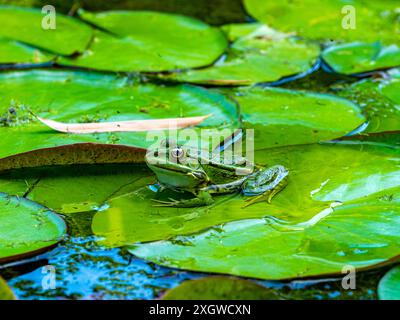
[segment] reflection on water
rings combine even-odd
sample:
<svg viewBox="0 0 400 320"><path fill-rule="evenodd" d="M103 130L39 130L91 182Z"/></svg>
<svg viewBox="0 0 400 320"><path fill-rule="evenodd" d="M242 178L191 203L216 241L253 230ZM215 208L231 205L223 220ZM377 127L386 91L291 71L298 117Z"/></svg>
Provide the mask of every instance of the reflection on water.
<svg viewBox="0 0 400 320"><path fill-rule="evenodd" d="M123 249L107 249L96 244L93 236L87 237L73 237L69 238L57 248L43 255L43 259L35 258L33 263L19 267L15 267L0 271L7 280L19 299L155 299L161 296L164 291L175 286L186 280L210 275L183 271L162 267L156 265L134 257ZM376 299L376 281L387 271L386 269L367 272L358 276L356 291L346 291L341 288L341 278L334 278L311 280L297 280L291 282L271 281L256 281L260 284L278 291L280 296L285 299ZM56 288L45 290L41 287L44 275L42 271L45 264L54 265L56 272Z"/></svg>
<svg viewBox="0 0 400 320"><path fill-rule="evenodd" d="M22 274L9 280L10 285L19 299L125 299L153 299L158 297L164 290L175 286L184 280L198 277L202 275L160 267L135 258L123 249L106 249L96 244L94 236L84 238L71 238L54 250L46 254L47 261L43 261L41 266L36 265L34 270L28 269L28 273ZM43 274L42 269L44 264L54 265L56 272L56 289L42 289Z"/></svg>

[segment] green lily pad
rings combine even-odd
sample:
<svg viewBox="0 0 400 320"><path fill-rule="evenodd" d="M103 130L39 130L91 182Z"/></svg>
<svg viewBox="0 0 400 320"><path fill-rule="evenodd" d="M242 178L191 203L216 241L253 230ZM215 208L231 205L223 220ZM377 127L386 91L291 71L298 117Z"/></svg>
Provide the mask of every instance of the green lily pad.
<svg viewBox="0 0 400 320"><path fill-rule="evenodd" d="M54 57L53 55L43 52L37 49L18 42L16 41L3 38L0 38L0 64L30 64L47 62L53 59Z"/></svg>
<svg viewBox="0 0 400 320"><path fill-rule="evenodd" d="M81 55L73 59L60 59L61 64L104 70L121 71L163 71L199 67L211 64L224 52L227 42L222 32L218 29L193 18L177 15L156 12L136 11L111 11L100 13L91 13L82 11L80 15L83 19L115 35L97 32L90 48Z"/></svg>
<svg viewBox="0 0 400 320"><path fill-rule="evenodd" d="M319 53L319 47L315 44L279 33L263 25L255 24L256 28L253 27L254 24L241 24L225 26L230 38L236 38L229 48L227 55L222 61L218 61L215 65L208 67L194 70L190 70L170 75L165 78L186 82L219 85L238 85L251 84L259 82L271 82L279 80L284 77L306 72L311 69L318 59Z"/></svg>
<svg viewBox="0 0 400 320"><path fill-rule="evenodd" d="M172 240L132 246L130 252L137 256L165 266L198 271L222 273L266 279L284 279L337 274L341 274L344 267L350 265L360 269L370 268L382 265L386 261L399 255L397 230L399 226L399 202L388 204L379 199L388 195L384 193L366 198L362 201L349 202L336 209L326 218L315 224L311 224L300 229L266 219L255 219L233 222L200 234L181 238L179 242ZM384 231L377 226L386 226ZM396 194L397 200L399 196L398 190Z"/></svg>
<svg viewBox="0 0 400 320"><path fill-rule="evenodd" d="M82 72L46 71L31 71L4 73L0 75L0 114L2 118L0 129L2 136L0 158L28 152L34 150L87 143L115 145L114 153L108 152L108 162L113 162L118 155L124 158L131 152L122 146L146 148L155 142L153 138L147 140L147 132L134 132L87 134L67 134L56 132L40 123L30 112L32 112L45 118L63 122L92 122L168 118L213 114L197 127L202 128L237 128L239 125L236 105L224 96L202 88L188 85L168 86L159 86L152 84L130 84L126 78ZM96 156L95 151L85 155L86 163ZM86 145L87 149L95 146ZM133 160L126 158L124 162ZM34 164L38 159L31 160ZM64 150L54 150L58 153Z"/></svg>
<svg viewBox="0 0 400 320"><path fill-rule="evenodd" d="M0 261L1 263L41 252L58 243L62 238L66 231L66 226L63 220L57 215L45 208L32 201L23 198L11 196L0 192Z"/></svg>
<svg viewBox="0 0 400 320"><path fill-rule="evenodd" d="M400 36L399 22L398 1L394 0L378 1L348 0L344 1L340 0L328 0L324 1L314 0L295 1L287 0L282 1L246 0L244 2L247 11L258 20L284 32L290 32L295 31L301 36L311 39L323 40L356 41L371 42L379 40L386 44L399 43ZM350 24L352 17L352 12L355 12L354 25Z"/></svg>
<svg viewBox="0 0 400 320"><path fill-rule="evenodd" d="M77 165L68 167L55 167L43 169L38 169L37 172L32 172L32 169L25 173L25 179L33 176L38 179L34 186L29 192L26 197L55 211L68 214L82 212L98 210L110 198L136 191L139 187L152 182L154 178L149 173L149 169L145 166L131 164L127 165L94 165L81 166ZM68 192L62 192L68 185ZM0 183L0 190L4 187ZM23 175L24 174L16 172L15 174Z"/></svg>
<svg viewBox="0 0 400 320"><path fill-rule="evenodd" d="M1 23L0 36L17 40L21 42L56 53L64 55L70 55L74 53L84 51L89 43L92 36L92 28L78 20L61 14L57 12L56 17L56 29L47 29L42 28L42 21L46 15L41 13L41 10L27 8L8 6L0 6L0 19Z"/></svg>
<svg viewBox="0 0 400 320"><path fill-rule="evenodd" d="M16 298L14 294L7 284L4 279L0 277L0 300L16 300Z"/></svg>
<svg viewBox="0 0 400 320"><path fill-rule="evenodd" d="M398 163L400 158L398 149L385 148L365 145L351 145L329 144L268 149L255 154L258 162L270 165L281 164L290 170L288 186L274 198L271 204L259 203L243 209L243 200L240 196L222 197L214 206L186 211L175 209L168 211L155 211L146 218L155 226L147 230L147 222L140 213L140 218L122 212L133 212L126 207L119 207L119 227L107 227L105 222L113 219L112 208L117 212L118 207L110 201L110 212L99 212L94 218L93 232L115 239L123 237L130 243L149 241L156 238L155 230L164 229L158 232L158 237L168 240L130 246L130 252L137 256L165 266L205 272L214 272L266 279L281 279L305 277L329 274L340 274L343 267L349 265L363 269L384 263L400 254L398 242L400 188ZM208 222L210 229L207 230L204 220ZM146 237L143 225L148 232ZM99 227L104 228L100 234Z"/></svg>
<svg viewBox="0 0 400 320"><path fill-rule="evenodd" d="M378 291L379 299L384 300L400 300L400 267L398 266L392 269L388 272L385 275L380 281L378 287Z"/></svg>
<svg viewBox="0 0 400 320"><path fill-rule="evenodd" d="M380 42L372 43L368 43L354 42L354 43L332 46L324 50L322 54L322 57L325 61L335 72L348 75L395 67L400 65L400 48L396 45L382 46Z"/></svg>
<svg viewBox="0 0 400 320"><path fill-rule="evenodd" d="M365 122L358 106L347 100L331 95L308 92L265 87L267 88L255 87L251 88L240 88L233 91L227 91L228 95L239 102L243 126L246 129L254 129L255 149L288 145L312 143L329 140L340 137L352 131Z"/></svg>
<svg viewBox="0 0 400 320"><path fill-rule="evenodd" d="M394 78L390 80L377 79L373 80L369 79L360 81L350 86L344 88L338 92L339 95L348 99L358 104L361 108L368 121L368 125L364 132L367 133L391 131L396 131L400 130L400 79Z"/></svg>
<svg viewBox="0 0 400 320"><path fill-rule="evenodd" d="M275 300L280 299L280 296L274 291L256 283L251 281L240 279L216 276L192 280L185 281L175 288L169 290L162 296L162 300Z"/></svg>
<svg viewBox="0 0 400 320"><path fill-rule="evenodd" d="M328 145L297 146L268 149L256 152L255 161L261 165L270 166L281 164L288 168L290 172L288 186L273 199L272 204L258 203L243 209L244 198L235 194L214 197L215 202L212 206L193 208L171 208L155 207L151 199L165 200L171 197L179 200L183 195L169 192L154 193L145 185L131 193L109 198L107 209L96 213L93 220L92 228L94 233L103 238L102 244L113 247L142 242L169 239L175 236L192 234L220 224L232 221L270 216L295 224L306 221L331 210L331 206L337 201L345 202L368 196L379 191L397 186L399 182L396 176L398 172L396 158L399 152L395 149L375 147L362 144L356 145ZM191 246L190 241L176 239L176 243Z"/></svg>

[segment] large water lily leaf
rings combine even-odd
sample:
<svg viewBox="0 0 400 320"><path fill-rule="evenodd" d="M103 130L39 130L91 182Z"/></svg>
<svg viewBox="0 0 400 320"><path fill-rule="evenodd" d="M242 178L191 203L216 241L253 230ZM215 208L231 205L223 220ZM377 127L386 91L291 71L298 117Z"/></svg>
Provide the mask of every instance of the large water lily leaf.
<svg viewBox="0 0 400 320"><path fill-rule="evenodd" d="M217 229L213 229L198 235L185 237L179 241L165 241L133 246L130 251L135 255L166 266L206 272L215 272L267 279L280 279L306 277L328 274L340 274L345 266L351 265L357 268L366 268L381 264L400 255L398 246L399 210L399 189L383 192L347 203L337 208L328 216L315 223L311 221L303 225L292 226L265 219L254 219L229 223Z"/></svg>
<svg viewBox="0 0 400 320"><path fill-rule="evenodd" d="M193 18L170 14L154 12L132 11L112 11L100 13L91 13L82 11L80 15L83 19L100 27L119 37L103 33L97 32L91 47L81 56L68 60L62 60L61 63L103 70L124 71L163 71L204 66L213 63L224 51L227 45L227 41L220 30Z"/></svg>
<svg viewBox="0 0 400 320"><path fill-rule="evenodd" d="M335 72L343 74L353 74L395 67L400 65L400 48L396 45L382 46L380 42L370 43L366 43L354 42L354 43L332 46L323 51L322 57L325 61Z"/></svg>
<svg viewBox="0 0 400 320"><path fill-rule="evenodd" d="M351 102L332 95L319 94L315 93L275 88L265 88L255 87L253 88L241 88L231 92L230 96L238 102L240 106L243 125L244 129L254 129L255 149L285 145L312 143L337 138L346 134L360 126L365 120L357 106Z"/></svg>
<svg viewBox="0 0 400 320"><path fill-rule="evenodd" d="M55 29L46 29L42 27L42 23L45 19L46 14L42 14L40 10L35 9L7 6L0 6L0 19L1 23L0 36L17 40L31 45L40 48L56 53L64 55L70 55L77 52L82 52L89 43L92 36L92 28L76 19L57 13Z"/></svg>
<svg viewBox="0 0 400 320"><path fill-rule="evenodd" d="M255 29L252 24L234 25L225 26L229 37L235 39L229 48L227 55L223 60L210 67L173 74L166 77L181 81L196 83L222 85L237 85L250 84L260 82L272 82L281 79L282 77L294 75L308 71L315 63L319 55L319 47L315 44L298 39L289 37L289 36L272 30L265 26L257 24Z"/></svg>
<svg viewBox="0 0 400 320"><path fill-rule="evenodd" d="M15 300L16 298L14 294L7 284L4 279L0 277L0 300Z"/></svg>
<svg viewBox="0 0 400 320"><path fill-rule="evenodd" d="M281 298L276 292L263 286L251 281L240 279L216 276L192 280L185 281L175 288L169 290L162 296L162 300L276 300Z"/></svg>
<svg viewBox="0 0 400 320"><path fill-rule="evenodd" d="M363 80L345 88L337 93L338 94L358 104L362 109L363 114L367 117L368 125L364 132L374 132L395 131L400 130L400 80L395 78L388 80Z"/></svg>
<svg viewBox="0 0 400 320"><path fill-rule="evenodd" d="M268 166L282 164L290 170L289 182L286 188L272 200L272 204L258 203L243 209L244 198L237 195L216 196L213 206L193 208L169 208L155 207L151 199L165 200L171 197L178 199L182 198L182 194L175 194L167 192L156 194L145 185L132 193L113 197L107 203L110 207L103 211L97 212L94 218L92 228L95 234L105 238L101 243L112 247L132 243L168 239L174 236L191 234L219 224L237 220L271 216L291 224L300 223L330 212L337 201L343 202L358 199L383 190L397 186L399 182L396 176L398 172L396 157L399 153L388 148L379 148L363 145L318 145L277 148L258 151L255 156L256 162ZM185 243L186 239L176 239L176 243Z"/></svg>
<svg viewBox="0 0 400 320"><path fill-rule="evenodd" d="M325 40L358 41L371 42L379 40L386 44L399 43L399 38L400 32L399 28L398 1L394 0L378 1L348 0L343 1L337 0L318 1L318 0L293 1L287 0L277 2L260 0L245 0L244 3L247 10L253 17L279 30L287 32L295 31L301 36L312 39Z"/></svg>
<svg viewBox="0 0 400 320"><path fill-rule="evenodd" d="M154 180L146 166L130 164L131 165L109 165L57 167L42 169L37 169L37 172L32 172L32 169L24 175L25 178L31 178L36 177L37 181L33 186L26 197L51 209L61 213L74 213L98 210L108 199L119 195L133 192L144 185L148 184ZM68 192L62 192L68 185ZM24 176L18 172L13 175ZM4 187L0 184L0 190Z"/></svg>
<svg viewBox="0 0 400 320"><path fill-rule="evenodd" d="M398 266L396 267L395 267L385 274L385 276L380 280L378 288L378 294L380 299L383 300L400 300L400 267Z"/></svg>
<svg viewBox="0 0 400 320"><path fill-rule="evenodd" d="M0 64L31 64L47 62L53 59L54 57L53 55L43 52L37 49L18 42L10 39L0 38Z"/></svg>
<svg viewBox="0 0 400 320"><path fill-rule="evenodd" d="M147 132L104 133L98 134L66 134L53 131L36 119L30 112L48 119L64 122L97 122L184 117L213 114L198 126L202 128L211 128L215 127L226 128L238 126L238 117L235 103L220 94L211 92L205 89L188 85L170 86L158 86L151 84L131 84L124 78L80 72L48 71L29 71L21 72L3 73L0 77L0 112L2 119L0 130L2 134L0 158L39 149L57 147L80 143L94 143L118 145L108 162L112 162L118 154L125 155L129 154L129 150L121 150L122 146L132 146L145 148L154 143L154 138L146 140ZM95 156L87 154L86 159Z"/></svg>
<svg viewBox="0 0 400 320"><path fill-rule="evenodd" d="M239 211L243 220L223 224L208 231L186 236L180 236L170 240L132 246L130 251L136 255L167 266L207 272L215 272L269 279L279 279L311 276L341 272L344 265L352 265L359 268L369 267L386 261L400 254L398 246L399 208L398 202L400 198L398 172L399 151L388 148L370 147L362 144L349 146L334 145L298 147L273 149L257 154L259 161L273 165L277 163L285 165L291 171L288 186L268 205L263 202L241 210L243 199L236 197L203 211L202 217L196 209L196 221L207 218L212 219L221 214L225 222L239 219ZM191 222L187 214L182 216L185 222L180 231L172 228L170 233L182 234ZM164 225L164 215L153 220L159 226ZM173 209L175 222L179 211ZM120 234L119 229L108 229ZM129 227L125 226L124 230L129 233ZM238 216L232 217L234 211ZM250 219L257 216L261 219Z"/></svg>
<svg viewBox="0 0 400 320"><path fill-rule="evenodd" d="M66 231L66 226L63 220L58 216L44 207L24 198L10 196L0 192L0 262L3 262L20 258L23 256L33 254L44 250L54 245L59 242Z"/></svg>

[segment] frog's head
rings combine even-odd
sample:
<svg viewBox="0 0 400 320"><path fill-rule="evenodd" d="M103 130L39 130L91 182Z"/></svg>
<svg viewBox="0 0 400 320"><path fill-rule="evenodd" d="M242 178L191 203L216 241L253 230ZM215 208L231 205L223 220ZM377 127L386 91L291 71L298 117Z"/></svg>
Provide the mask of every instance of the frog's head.
<svg viewBox="0 0 400 320"><path fill-rule="evenodd" d="M145 159L146 163L151 170L156 174L158 181L162 184L184 189L189 190L193 189L206 182L207 182L208 178L201 166L199 158L196 150L182 146L177 145L173 140L163 140L157 147L148 149Z"/></svg>

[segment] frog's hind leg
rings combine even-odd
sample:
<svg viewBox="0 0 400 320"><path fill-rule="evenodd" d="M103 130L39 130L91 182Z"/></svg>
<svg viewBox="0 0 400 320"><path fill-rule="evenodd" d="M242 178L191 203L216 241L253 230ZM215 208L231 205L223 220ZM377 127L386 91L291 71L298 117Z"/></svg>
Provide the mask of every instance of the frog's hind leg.
<svg viewBox="0 0 400 320"><path fill-rule="evenodd" d="M280 165L276 165L268 169L258 172L254 174L243 184L242 189L242 193L246 196L252 196L252 197L244 201L248 202L243 206L243 208L258 202L265 201L271 203L272 198L278 193L286 187L289 172L286 168Z"/></svg>
<svg viewBox="0 0 400 320"><path fill-rule="evenodd" d="M243 177L243 178L227 183L223 184L213 184L203 188L200 190L209 192L211 194L223 194L236 192L240 191L243 184L246 181L247 177Z"/></svg>

